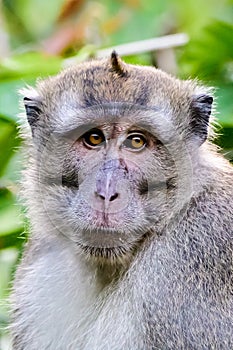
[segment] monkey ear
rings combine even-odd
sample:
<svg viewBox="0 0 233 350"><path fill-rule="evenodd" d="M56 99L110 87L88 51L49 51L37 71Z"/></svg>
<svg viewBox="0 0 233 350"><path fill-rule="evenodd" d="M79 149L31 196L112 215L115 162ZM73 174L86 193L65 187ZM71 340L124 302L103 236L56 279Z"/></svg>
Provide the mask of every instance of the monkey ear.
<svg viewBox="0 0 233 350"><path fill-rule="evenodd" d="M212 106L213 101L213 97L207 94L202 94L194 97L191 103L191 118L190 123L191 131L192 135L198 137L201 142L201 144L207 139L209 122Z"/></svg>
<svg viewBox="0 0 233 350"><path fill-rule="evenodd" d="M37 125L40 117L41 111L41 102L38 98L32 97L25 97L23 98L24 106L26 111L27 119L32 131L32 136L34 133L35 128Z"/></svg>

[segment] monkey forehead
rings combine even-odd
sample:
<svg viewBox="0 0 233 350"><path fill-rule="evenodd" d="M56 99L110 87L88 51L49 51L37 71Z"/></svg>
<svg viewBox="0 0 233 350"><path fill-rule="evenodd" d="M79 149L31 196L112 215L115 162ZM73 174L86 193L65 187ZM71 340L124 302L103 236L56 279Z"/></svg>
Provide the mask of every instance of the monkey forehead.
<svg viewBox="0 0 233 350"><path fill-rule="evenodd" d="M195 89L195 84L191 82L181 81L157 69L150 67L135 66L121 62L125 73L124 75L120 75L114 72L109 60L100 60L98 61L87 62L74 67L69 68L57 76L40 83L38 87L40 93L49 107L56 108L56 106L66 105L73 106L74 108L94 106L109 102L126 102L136 104L143 106L152 106L161 105L164 109L179 108L184 109L188 107L192 95Z"/></svg>

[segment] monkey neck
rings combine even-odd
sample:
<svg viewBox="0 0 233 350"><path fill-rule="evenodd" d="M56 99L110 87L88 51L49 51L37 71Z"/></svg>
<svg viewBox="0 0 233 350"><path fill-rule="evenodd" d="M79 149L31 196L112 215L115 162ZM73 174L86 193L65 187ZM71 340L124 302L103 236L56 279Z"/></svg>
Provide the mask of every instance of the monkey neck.
<svg viewBox="0 0 233 350"><path fill-rule="evenodd" d="M103 288L109 286L113 284L117 284L117 283L122 276L125 272L127 268L124 266L117 264L111 265L113 264L106 263L105 264L97 265L96 268L96 277L98 282Z"/></svg>

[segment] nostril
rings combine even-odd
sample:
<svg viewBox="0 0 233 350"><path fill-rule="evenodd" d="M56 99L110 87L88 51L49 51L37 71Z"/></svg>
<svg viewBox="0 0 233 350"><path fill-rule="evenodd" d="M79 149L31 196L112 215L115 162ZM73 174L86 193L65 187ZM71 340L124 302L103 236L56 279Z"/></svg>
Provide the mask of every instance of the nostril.
<svg viewBox="0 0 233 350"><path fill-rule="evenodd" d="M118 193L116 193L110 197L109 201L113 201L118 197Z"/></svg>
<svg viewBox="0 0 233 350"><path fill-rule="evenodd" d="M105 196L100 194L96 192L95 195L96 193L96 197L97 196L103 200L105 200Z"/></svg>
<svg viewBox="0 0 233 350"><path fill-rule="evenodd" d="M118 193L116 193L109 197L110 196L104 196L104 195L97 192L95 192L95 195L101 199L101 200L106 201L106 200L110 202L113 201L118 197Z"/></svg>

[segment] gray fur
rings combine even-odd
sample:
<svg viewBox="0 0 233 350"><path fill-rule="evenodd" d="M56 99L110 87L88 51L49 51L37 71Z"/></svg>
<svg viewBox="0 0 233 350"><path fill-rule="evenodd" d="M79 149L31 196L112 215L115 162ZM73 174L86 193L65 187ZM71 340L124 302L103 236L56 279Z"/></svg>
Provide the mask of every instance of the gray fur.
<svg viewBox="0 0 233 350"><path fill-rule="evenodd" d="M16 275L12 297L12 333L14 350L108 350L228 350L233 348L233 212L232 167L217 152L207 138L213 136L209 122L212 100L210 91L191 81L180 81L156 69L124 64L114 52L110 60L94 61L71 68L57 76L38 83L36 90L28 89L24 91L26 111L33 137L25 128L21 128L29 144L30 161L24 176L22 193L25 198L31 223L31 235ZM125 134L132 127L144 130L148 143L144 151L134 153L120 147ZM106 145L98 150L88 150L79 139L84 133L94 127L100 127L106 136ZM103 204L98 196L94 195L96 182L103 187L105 176L114 182L114 189L119 195L114 201Z"/></svg>

